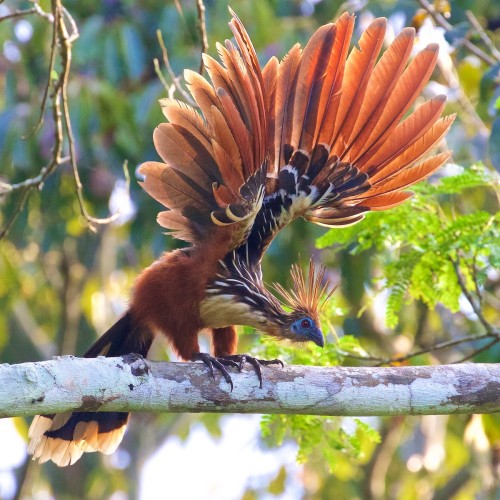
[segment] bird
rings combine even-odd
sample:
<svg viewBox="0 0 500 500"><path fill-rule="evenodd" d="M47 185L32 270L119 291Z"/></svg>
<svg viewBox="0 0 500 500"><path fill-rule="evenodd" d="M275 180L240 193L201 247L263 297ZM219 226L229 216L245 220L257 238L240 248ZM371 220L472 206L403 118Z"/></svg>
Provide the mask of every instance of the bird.
<svg viewBox="0 0 500 500"><path fill-rule="evenodd" d="M350 49L356 16L348 13L316 30L303 49L296 43L281 61L273 56L261 67L249 34L232 9L229 26L234 38L217 45L218 59L203 53L203 62L208 76L186 69L183 78L196 106L170 98L159 100L166 121L155 128L152 138L160 161L147 161L139 167L144 190L166 208L156 219L173 237L188 242L186 247L166 252L137 277L126 313L85 353L84 357L113 356L135 353L146 357L156 333L164 335L181 360L202 362L219 371L233 388L228 368L248 362L254 366L262 386L261 365L281 362L237 354L237 325L248 325L274 338L325 345L318 316L328 287L324 268L311 264L307 277L297 265L292 268L292 290L277 287L281 301L264 285L261 267L262 256L280 230L299 217L323 226L342 227L360 221L368 211L386 211L413 196L408 187L430 175L448 160L452 152L429 153L447 134L455 115L442 116L446 101L444 94L425 100L419 97L434 71L438 56L438 46L432 43L411 58L416 30L407 27L383 50L387 21L377 17L362 33L356 46ZM41 463L51 460L59 466L72 465L85 452L113 453L121 441L130 415L125 412L72 412L34 417L29 432L29 453ZM203 330L210 332L212 354L199 352L198 334ZM419 107L412 107L418 97Z"/></svg>

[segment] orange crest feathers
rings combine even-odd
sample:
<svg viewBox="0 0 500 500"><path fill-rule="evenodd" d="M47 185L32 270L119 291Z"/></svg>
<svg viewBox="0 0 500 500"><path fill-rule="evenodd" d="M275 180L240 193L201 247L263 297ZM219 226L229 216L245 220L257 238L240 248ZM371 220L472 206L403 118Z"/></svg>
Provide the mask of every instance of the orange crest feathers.
<svg viewBox="0 0 500 500"><path fill-rule="evenodd" d="M333 286L329 292L326 291L330 288L331 282L329 279L325 279L326 267L322 265L318 266L310 259L308 276L306 277L301 267L297 264L292 264L291 273L293 284L293 289L289 291L279 284L273 284L274 289L283 297L287 305L294 310L300 310L306 312L316 319L319 315L319 313L326 303L331 297L337 286ZM322 296L326 296L322 301Z"/></svg>

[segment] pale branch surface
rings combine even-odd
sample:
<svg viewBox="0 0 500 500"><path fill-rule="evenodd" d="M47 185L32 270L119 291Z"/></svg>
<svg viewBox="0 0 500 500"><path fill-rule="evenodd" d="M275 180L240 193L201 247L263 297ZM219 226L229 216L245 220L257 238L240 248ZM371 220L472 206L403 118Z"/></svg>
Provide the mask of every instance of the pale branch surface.
<svg viewBox="0 0 500 500"><path fill-rule="evenodd" d="M500 364L473 364L379 368L369 367L321 367L303 366L263 367L264 383L261 390L255 373L249 369L233 374L234 389L231 393L229 386L217 372L215 381L211 378L207 367L197 363L171 363L147 361L134 355L124 357L87 359L66 356L47 361L14 365L0 364L0 417L28 416L40 413L58 413L72 410L89 411L198 412L231 413L279 413L359 416L382 415L500 413Z"/></svg>

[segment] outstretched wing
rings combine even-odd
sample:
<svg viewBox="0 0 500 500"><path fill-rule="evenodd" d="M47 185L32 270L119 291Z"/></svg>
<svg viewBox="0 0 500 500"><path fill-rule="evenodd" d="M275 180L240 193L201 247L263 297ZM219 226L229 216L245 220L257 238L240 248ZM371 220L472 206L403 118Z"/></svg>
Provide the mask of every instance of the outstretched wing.
<svg viewBox="0 0 500 500"><path fill-rule="evenodd" d="M449 158L449 152L421 159L448 131L454 116L440 118L446 99L443 95L430 99L405 118L408 111L429 79L437 61L438 45L429 45L408 63L414 42L414 30L406 27L379 59L386 28L386 19L376 19L362 35L357 48L348 53L355 18L346 13L335 23L319 28L302 51L297 44L277 66L271 61L264 70L264 75L276 73L276 77L265 79L267 95L272 96L269 111L268 140L271 145L265 198L243 251L257 262L277 232L292 220L300 216L318 224L332 227L355 223L362 219L365 212L397 206L412 195L406 188L429 175Z"/></svg>
<svg viewBox="0 0 500 500"><path fill-rule="evenodd" d="M145 177L142 187L168 209L157 216L159 224L172 231L173 236L195 244L210 237L220 227L231 226L233 230L228 250L239 246L246 238L261 207L264 196L267 168L266 156L269 100L264 91L264 79L253 46L242 24L234 14L229 24L238 46L229 41L217 47L222 64L205 54L204 62L212 84L194 71L185 71L185 78L191 93L202 114L192 107L172 99L162 99L161 105L168 122L160 125L154 132L154 144L163 162L145 162L139 170Z"/></svg>
<svg viewBox="0 0 500 500"><path fill-rule="evenodd" d="M409 61L414 39L414 30L406 27L379 59L386 28L386 19L376 19L361 36L358 48L349 51L355 18L346 13L335 23L319 28L302 51L296 44L282 61L272 58L261 71L253 46L242 24L234 13L230 25L236 40L236 46L229 41L217 47L222 64L207 55L203 58L212 84L195 72L187 71L185 77L191 93L202 113L178 101L166 99L160 102L169 123L161 124L154 133L155 145L164 163L150 162L141 165L145 190L170 210L159 214L158 221L177 237L196 244L216 233L219 227L232 227L227 251L236 250L248 261L259 262L265 250L279 230L294 219L301 216L315 223L333 227L358 222L369 210L381 210L396 206L413 195L406 188L429 175L449 158L449 152L427 157L427 153L446 133L455 117L440 118L445 104L444 95L431 99L406 116L430 77L437 60L438 45L430 45Z"/></svg>

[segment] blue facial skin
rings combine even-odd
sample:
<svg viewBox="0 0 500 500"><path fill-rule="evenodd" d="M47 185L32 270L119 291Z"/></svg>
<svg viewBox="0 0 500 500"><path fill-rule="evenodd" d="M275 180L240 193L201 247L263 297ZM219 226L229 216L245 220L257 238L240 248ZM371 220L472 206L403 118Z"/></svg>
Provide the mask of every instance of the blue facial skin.
<svg viewBox="0 0 500 500"><path fill-rule="evenodd" d="M315 323L311 318L307 317L303 317L291 324L291 331L298 337L297 340L302 341L311 341L320 347L324 347L324 339L321 330L317 327Z"/></svg>

